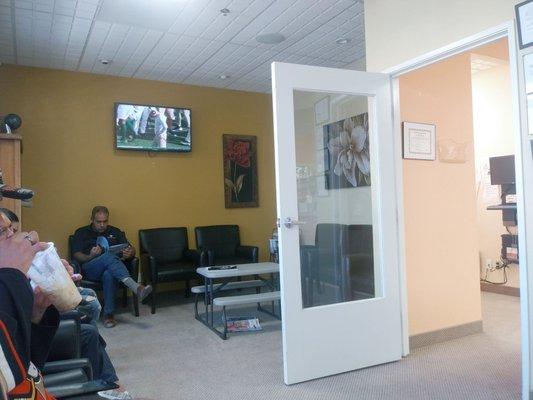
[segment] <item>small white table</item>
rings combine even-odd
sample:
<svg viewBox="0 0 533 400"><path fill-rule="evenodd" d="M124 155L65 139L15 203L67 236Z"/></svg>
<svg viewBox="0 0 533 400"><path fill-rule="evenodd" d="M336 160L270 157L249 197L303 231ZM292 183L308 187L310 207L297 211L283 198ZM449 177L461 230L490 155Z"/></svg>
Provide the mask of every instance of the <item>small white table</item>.
<svg viewBox="0 0 533 400"><path fill-rule="evenodd" d="M223 339L227 338L225 326L223 333L216 328L214 322L214 318L213 301L217 292L221 291L230 282L236 278L246 276L253 276L263 281L272 291L276 290L274 279L275 274L279 274L279 264L271 262L264 262L260 263L238 264L236 269L215 270L211 270L207 267L196 268L197 273L204 277L204 298L205 312L204 317L196 312L196 318ZM261 278L259 275L270 274L271 280ZM214 286L214 279L219 279L223 282ZM263 309L262 310L279 318L278 316Z"/></svg>

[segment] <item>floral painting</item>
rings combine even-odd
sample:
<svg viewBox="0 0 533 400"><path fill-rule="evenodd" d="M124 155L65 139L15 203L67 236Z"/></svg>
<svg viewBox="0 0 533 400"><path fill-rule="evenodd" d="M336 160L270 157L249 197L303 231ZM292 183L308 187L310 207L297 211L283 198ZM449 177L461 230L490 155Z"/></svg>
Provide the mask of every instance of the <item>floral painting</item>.
<svg viewBox="0 0 533 400"><path fill-rule="evenodd" d="M255 136L241 135L231 135L225 134L223 137L224 180L225 194L225 208L258 207L257 157L257 139Z"/></svg>
<svg viewBox="0 0 533 400"><path fill-rule="evenodd" d="M369 145L368 122L368 113L364 113L359 115L325 125L323 128L324 132L325 181L326 189L350 188L364 186L370 186L371 182L370 175L370 160Z"/></svg>

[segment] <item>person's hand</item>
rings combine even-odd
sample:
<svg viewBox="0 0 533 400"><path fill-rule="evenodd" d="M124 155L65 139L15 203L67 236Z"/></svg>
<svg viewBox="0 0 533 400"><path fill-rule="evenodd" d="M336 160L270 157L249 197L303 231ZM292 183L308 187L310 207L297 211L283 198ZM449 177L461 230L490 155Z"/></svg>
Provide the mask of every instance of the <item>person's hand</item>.
<svg viewBox="0 0 533 400"><path fill-rule="evenodd" d="M123 259L128 259L132 258L135 254L135 249L131 246L127 246L122 252Z"/></svg>
<svg viewBox="0 0 533 400"><path fill-rule="evenodd" d="M40 322L47 308L52 304L51 297L43 292L38 286L34 290L34 301L31 320L32 323L37 324Z"/></svg>
<svg viewBox="0 0 533 400"><path fill-rule="evenodd" d="M82 279L82 275L80 274L75 274L74 269L68 262L67 260L63 259L61 259L61 261L68 273L71 278L74 282L80 281Z"/></svg>
<svg viewBox="0 0 533 400"><path fill-rule="evenodd" d="M12 268L17 269L26 274L36 253L47 248L48 244L44 242L39 242L39 235L33 231L31 232L20 232L4 240L0 240L0 268Z"/></svg>
<svg viewBox="0 0 533 400"><path fill-rule="evenodd" d="M102 248L99 246L95 246L91 248L89 255L92 258L94 258L102 253Z"/></svg>

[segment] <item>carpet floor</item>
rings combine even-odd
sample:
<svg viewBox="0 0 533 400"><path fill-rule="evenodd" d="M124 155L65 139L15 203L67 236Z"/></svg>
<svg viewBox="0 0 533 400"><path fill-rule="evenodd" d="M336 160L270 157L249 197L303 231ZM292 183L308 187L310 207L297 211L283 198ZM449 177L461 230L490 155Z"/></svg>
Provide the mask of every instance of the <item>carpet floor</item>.
<svg viewBox="0 0 533 400"><path fill-rule="evenodd" d="M183 298L183 294L168 293L162 301L155 315L151 315L148 306L141 307L141 317L136 318L126 311L117 315L118 325L114 329L99 328L108 343L108 351L114 363L123 386L136 398L156 400L163 399L197 400L255 399L316 400L320 399L361 400L385 399L434 400L520 399L521 389L520 328L520 307L518 298L483 292L482 297L484 332L466 337L417 349L401 361L355 371L290 386L283 384L283 363L281 349L281 322L252 309L231 310L232 315L259 315L263 331L233 334L229 340L223 341L194 318L192 300Z"/></svg>

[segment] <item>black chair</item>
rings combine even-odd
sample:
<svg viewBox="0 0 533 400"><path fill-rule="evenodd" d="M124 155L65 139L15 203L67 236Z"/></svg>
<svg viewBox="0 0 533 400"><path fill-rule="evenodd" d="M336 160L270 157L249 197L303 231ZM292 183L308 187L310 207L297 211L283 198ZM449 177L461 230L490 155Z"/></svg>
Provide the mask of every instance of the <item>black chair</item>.
<svg viewBox="0 0 533 400"><path fill-rule="evenodd" d="M318 305L324 303L339 302L371 297L374 292L374 275L372 229L372 225L349 225L333 223L319 223L316 227L314 245L301 246L302 289L304 306ZM315 294L315 288L323 297L319 300ZM330 291L324 295L324 287ZM317 304L313 303L317 299Z"/></svg>
<svg viewBox="0 0 533 400"><path fill-rule="evenodd" d="M119 387L114 383L109 383L98 380L93 380L93 373L90 361L86 358L80 358L81 354L80 319L82 316L80 312L73 311L61 315L61 321L58 329L52 341L48 358L41 372L42 372L46 389L55 397L59 399L81 396L99 391L113 389Z"/></svg>
<svg viewBox="0 0 533 400"><path fill-rule="evenodd" d="M254 246L242 246L240 243L239 225L214 225L212 226L201 226L195 228L196 246L201 255L201 266L226 265L235 264L258 263L258 247Z"/></svg>
<svg viewBox="0 0 533 400"><path fill-rule="evenodd" d="M90 362L87 358L81 358L80 320L76 318L61 320L60 324L51 344L50 351L46 362L42 370L45 384L47 388L53 388L59 386L84 383L93 379L92 368Z"/></svg>
<svg viewBox="0 0 533 400"><path fill-rule="evenodd" d="M138 280L139 272L139 261L136 257L124 263L132 278L136 281ZM93 281L83 277L80 283L80 286L92 289L97 292L101 293L103 289L103 285L101 281ZM75 259L72 252L74 236L70 235L68 240L70 261L76 273L83 274L80 264ZM127 307L128 303L128 289L125 285L121 283L122 287L122 303L123 307ZM139 303L138 296L132 293L133 299L133 313L137 318L139 315ZM100 295L100 302L104 305L104 299Z"/></svg>
<svg viewBox="0 0 533 400"><path fill-rule="evenodd" d="M365 298L370 298L375 296L375 279L373 249L373 236L372 225L348 225L346 229L346 234L344 242L342 270L341 271L340 284L343 289L343 297L345 301L355 300Z"/></svg>
<svg viewBox="0 0 533 400"><path fill-rule="evenodd" d="M155 314L157 285L164 282L185 281L186 287L185 294L188 298L190 289L190 280L197 277L196 269L199 265L200 261L199 253L188 248L188 241L187 228L183 227L173 227L169 228L161 228L145 229L139 230L140 255L142 262L143 268L149 271L150 280L153 287L151 309L152 314Z"/></svg>

